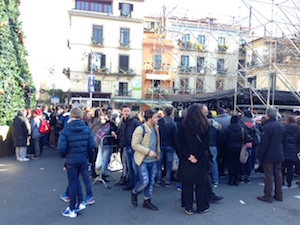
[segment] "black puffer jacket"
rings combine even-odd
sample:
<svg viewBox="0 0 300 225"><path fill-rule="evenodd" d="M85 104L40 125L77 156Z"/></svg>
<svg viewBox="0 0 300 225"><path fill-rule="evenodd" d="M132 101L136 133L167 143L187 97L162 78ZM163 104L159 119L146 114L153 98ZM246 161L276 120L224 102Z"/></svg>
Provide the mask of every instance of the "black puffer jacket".
<svg viewBox="0 0 300 225"><path fill-rule="evenodd" d="M288 161L297 162L299 161L297 155L299 147L300 133L297 125L289 124L286 127L286 132L284 142L284 152L285 160Z"/></svg>
<svg viewBox="0 0 300 225"><path fill-rule="evenodd" d="M230 124L226 130L225 130L223 135L222 138L222 143L224 144L226 151L226 152L240 150L243 144L243 138L242 131L241 127L237 124Z"/></svg>

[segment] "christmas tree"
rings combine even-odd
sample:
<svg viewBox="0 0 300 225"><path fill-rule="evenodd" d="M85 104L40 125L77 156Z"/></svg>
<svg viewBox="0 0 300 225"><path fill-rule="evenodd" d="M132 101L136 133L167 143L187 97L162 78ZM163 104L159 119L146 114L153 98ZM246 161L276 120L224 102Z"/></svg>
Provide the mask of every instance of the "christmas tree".
<svg viewBox="0 0 300 225"><path fill-rule="evenodd" d="M28 64L26 59L27 53L25 49L23 41L24 37L22 29L21 23L18 19L20 13L19 8L20 0L1 0L0 3L0 125L10 125L18 110L26 108L33 108L36 104L34 96L35 96L35 87L31 75L29 71Z"/></svg>

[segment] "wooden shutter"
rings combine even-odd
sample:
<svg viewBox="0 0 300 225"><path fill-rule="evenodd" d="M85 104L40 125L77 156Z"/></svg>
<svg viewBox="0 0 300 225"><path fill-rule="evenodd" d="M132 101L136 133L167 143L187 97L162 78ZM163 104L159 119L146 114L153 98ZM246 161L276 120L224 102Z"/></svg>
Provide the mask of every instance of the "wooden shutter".
<svg viewBox="0 0 300 225"><path fill-rule="evenodd" d="M102 54L101 59L101 68L105 68L106 66L106 55Z"/></svg>

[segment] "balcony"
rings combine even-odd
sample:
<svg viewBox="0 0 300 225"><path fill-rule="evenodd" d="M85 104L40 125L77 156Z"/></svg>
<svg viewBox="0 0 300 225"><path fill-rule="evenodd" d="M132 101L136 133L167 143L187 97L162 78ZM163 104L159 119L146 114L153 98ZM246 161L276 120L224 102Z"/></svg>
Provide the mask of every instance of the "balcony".
<svg viewBox="0 0 300 225"><path fill-rule="evenodd" d="M117 67L109 68L105 67L99 68L95 67L97 68L93 68L93 73L97 75L97 74L99 75L116 76L126 76L131 77L136 75L135 69L133 68L126 69L124 68ZM91 70L87 69L87 73L90 73L90 71Z"/></svg>
<svg viewBox="0 0 300 225"><path fill-rule="evenodd" d="M225 54L228 49L228 45L226 44L218 44L218 53L221 54Z"/></svg>
<svg viewBox="0 0 300 225"><path fill-rule="evenodd" d="M159 86L154 87L146 88L145 94L146 98L151 98L153 97L154 99L158 99L162 97L166 97L166 96L171 94L172 92L172 88L166 88Z"/></svg>
<svg viewBox="0 0 300 225"><path fill-rule="evenodd" d="M92 44L93 46L98 47L103 47L104 43L104 39L102 39L97 41L92 37L91 36Z"/></svg>
<svg viewBox="0 0 300 225"><path fill-rule="evenodd" d="M123 41L119 40L119 45L120 43L119 48L122 49L130 49L130 45L131 41L127 41L129 42L127 43Z"/></svg>
<svg viewBox="0 0 300 225"><path fill-rule="evenodd" d="M226 75L227 74L227 70L225 69L217 69L217 74L220 75Z"/></svg>
<svg viewBox="0 0 300 225"><path fill-rule="evenodd" d="M120 90L115 90L115 96L120 97L120 96L127 97L132 97L132 91Z"/></svg>
<svg viewBox="0 0 300 225"><path fill-rule="evenodd" d="M179 73L181 74L185 74L189 73L187 74L192 74L196 73L197 69L196 67L184 66L179 66L178 69L179 69Z"/></svg>
<svg viewBox="0 0 300 225"><path fill-rule="evenodd" d="M152 71L156 70L164 72L168 72L170 68L171 64L161 63L157 63L145 62L144 64L144 68L146 72Z"/></svg>

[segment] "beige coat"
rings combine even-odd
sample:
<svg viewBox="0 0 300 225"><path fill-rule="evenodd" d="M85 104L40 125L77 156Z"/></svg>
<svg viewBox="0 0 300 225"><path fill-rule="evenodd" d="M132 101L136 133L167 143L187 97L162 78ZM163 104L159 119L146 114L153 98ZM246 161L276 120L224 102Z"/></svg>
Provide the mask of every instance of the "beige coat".
<svg viewBox="0 0 300 225"><path fill-rule="evenodd" d="M150 149L149 149L151 133L152 133L151 129L146 122L142 125L145 126L145 134L143 139L143 130L142 126L138 126L134 131L132 137L132 147L134 151L135 151L134 156L135 163L139 166L141 165L145 156L149 154ZM159 126L155 125L155 129L157 134L157 161L159 160L160 154L160 139L159 134L158 127Z"/></svg>

